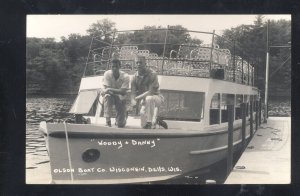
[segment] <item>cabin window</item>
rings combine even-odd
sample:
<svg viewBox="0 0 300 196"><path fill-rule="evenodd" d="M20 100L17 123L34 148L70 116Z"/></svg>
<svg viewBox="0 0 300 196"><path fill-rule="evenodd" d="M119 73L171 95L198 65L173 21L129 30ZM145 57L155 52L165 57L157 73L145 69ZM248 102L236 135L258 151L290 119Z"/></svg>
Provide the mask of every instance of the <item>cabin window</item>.
<svg viewBox="0 0 300 196"><path fill-rule="evenodd" d="M232 94L222 94L221 101L221 121L222 123L227 122L228 122L228 107L226 106L230 105L234 105L234 95Z"/></svg>
<svg viewBox="0 0 300 196"><path fill-rule="evenodd" d="M210 106L210 125L217 124L221 123L220 122L220 94L218 93L216 93L212 98Z"/></svg>
<svg viewBox="0 0 300 196"><path fill-rule="evenodd" d="M204 97L204 93L202 92L198 92L176 91L171 91L167 90L163 91L163 89L161 92L164 97L164 101L161 107L160 108L160 116L164 118L165 119L171 120L186 121L200 121L203 117Z"/></svg>
<svg viewBox="0 0 300 196"><path fill-rule="evenodd" d="M236 95L235 104L235 120L241 119L242 118L242 114L241 105L243 102L243 95Z"/></svg>

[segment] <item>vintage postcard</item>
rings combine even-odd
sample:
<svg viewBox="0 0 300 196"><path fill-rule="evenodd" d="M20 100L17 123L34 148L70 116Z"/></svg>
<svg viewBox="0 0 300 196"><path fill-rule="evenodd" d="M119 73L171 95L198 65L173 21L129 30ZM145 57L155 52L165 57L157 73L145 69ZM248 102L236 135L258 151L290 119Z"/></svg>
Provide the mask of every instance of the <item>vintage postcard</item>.
<svg viewBox="0 0 300 196"><path fill-rule="evenodd" d="M26 184L242 184L290 184L291 178L291 15L27 15L26 66Z"/></svg>

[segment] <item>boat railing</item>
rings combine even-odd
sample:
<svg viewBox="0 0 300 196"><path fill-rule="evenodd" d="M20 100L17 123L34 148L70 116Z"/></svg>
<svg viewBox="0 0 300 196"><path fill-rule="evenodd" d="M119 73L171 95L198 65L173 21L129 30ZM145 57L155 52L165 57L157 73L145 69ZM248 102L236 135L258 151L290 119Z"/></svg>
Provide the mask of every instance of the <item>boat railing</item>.
<svg viewBox="0 0 300 196"><path fill-rule="evenodd" d="M110 41L99 41L100 38L92 39L84 73L84 76L95 75L100 75L110 68L110 61L115 58L121 60L121 70L125 71L130 74L135 73L135 64L134 60L137 55L145 56L147 62L147 66L156 71L159 75L178 76L192 77L211 78L221 79L242 84L254 85L255 72L253 63L250 63L248 59L238 56L242 52L237 52L239 49L236 44L228 41L227 48L221 48L216 42L216 38L219 37L215 32L202 32L172 29L146 29L148 30L128 31L114 31ZM191 32L195 34L205 34L211 36L211 44L196 43L192 43L193 40L189 34ZM183 42L178 42L174 36L178 31L185 31L185 36L190 37L188 41ZM151 36L151 39L159 40L155 42L145 41L142 36ZM158 33L155 31L161 31L165 33ZM128 40L131 36L133 40ZM140 33L145 32L145 34Z"/></svg>

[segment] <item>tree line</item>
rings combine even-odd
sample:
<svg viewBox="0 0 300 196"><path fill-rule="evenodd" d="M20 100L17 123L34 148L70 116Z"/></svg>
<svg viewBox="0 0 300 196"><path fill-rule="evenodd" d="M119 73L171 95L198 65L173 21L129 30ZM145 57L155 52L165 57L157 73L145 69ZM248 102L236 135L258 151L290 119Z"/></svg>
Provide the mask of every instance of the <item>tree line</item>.
<svg viewBox="0 0 300 196"><path fill-rule="evenodd" d="M263 15L258 15L252 25L242 25L229 29L225 29L222 36L217 38L217 42L221 48L227 47L231 51L235 51L235 54L255 65L256 70L257 82L258 87L264 92L265 84L266 51L267 49L267 21L264 21ZM291 54L290 48L273 48L271 47L269 51L270 56L269 61L269 95L286 95L290 96L291 82L291 59L289 58ZM288 46L291 42L291 21L280 19L282 20L270 20L268 25L269 33L268 32L269 40L269 46Z"/></svg>
<svg viewBox="0 0 300 196"><path fill-rule="evenodd" d="M87 31L87 35L71 34L67 37L62 37L58 43L54 38L27 38L26 49L26 85L28 93L56 94L77 93L84 68L92 37L97 37L99 41L97 47L104 47L113 40L113 34L108 33L116 30L115 23L107 19L104 19L92 24ZM220 45L220 48L227 48L243 58L251 60L257 64L258 85L262 90L264 87L265 61L266 43L266 22L263 22L263 16L258 16L252 25L242 25L229 29L225 29L222 36L216 36L216 43ZM285 48L280 49L272 49L270 52L270 73L280 69L270 79L270 89L290 89L290 80L291 64L290 60L286 60L290 54L290 50ZM138 43L147 43L151 42L160 43L164 43L165 31L151 31L151 29L161 29L164 27L158 26L146 26L143 28L150 31L138 31L121 34L115 39L115 44ZM281 20L276 21L272 20L269 26L269 39L271 45L285 45L291 41L291 21ZM172 43L166 46L165 50L167 55L172 50L178 51L179 45L183 43L190 44L201 44L202 40L191 36L183 26L179 25L167 27L181 31L168 31L168 43ZM161 56L163 52L162 48L155 45L150 45L147 48ZM142 46L138 49L143 49Z"/></svg>

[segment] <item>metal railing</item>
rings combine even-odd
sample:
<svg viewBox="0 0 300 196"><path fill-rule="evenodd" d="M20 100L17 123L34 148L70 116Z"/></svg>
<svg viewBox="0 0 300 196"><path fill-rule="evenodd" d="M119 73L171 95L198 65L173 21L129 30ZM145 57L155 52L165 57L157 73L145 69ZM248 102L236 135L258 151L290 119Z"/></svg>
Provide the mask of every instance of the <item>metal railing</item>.
<svg viewBox="0 0 300 196"><path fill-rule="evenodd" d="M115 31L111 33L111 40L98 40L102 38L93 38L91 42L84 72L84 76L96 75L100 75L110 68L110 62L112 58L118 58L121 62L121 69L131 74L135 72L135 65L134 60L137 55L145 56L147 62L147 66L154 70L161 75L181 76L190 77L202 77L206 78L215 77L214 73L219 71L222 75L220 79L248 85L254 85L255 75L255 67L245 55L241 56L235 54L244 54L234 40L230 41L226 40L228 48L221 48L216 43L216 39L222 38L214 32L206 32L181 30L166 28L168 29L129 30L127 31ZM195 33L199 38L203 34L211 36L211 40L210 44L204 44L194 43L190 33ZM186 36L190 38L179 42L173 38L179 32L184 32ZM151 38L150 41L144 39L141 35L142 32ZM156 42L152 40L157 40Z"/></svg>

